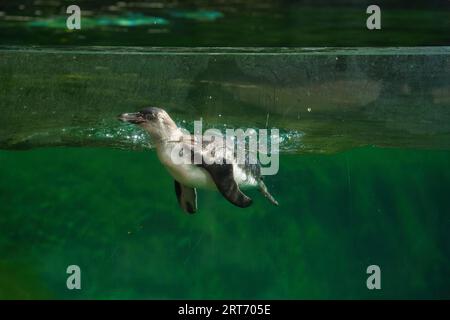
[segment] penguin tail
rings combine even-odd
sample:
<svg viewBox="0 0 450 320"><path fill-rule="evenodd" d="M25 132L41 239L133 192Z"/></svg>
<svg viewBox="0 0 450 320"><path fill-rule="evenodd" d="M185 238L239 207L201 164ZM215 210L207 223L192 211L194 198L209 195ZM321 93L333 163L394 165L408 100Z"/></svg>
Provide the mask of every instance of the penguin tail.
<svg viewBox="0 0 450 320"><path fill-rule="evenodd" d="M279 205L278 201L271 195L262 179L258 179L258 183L259 191L273 204L277 206Z"/></svg>

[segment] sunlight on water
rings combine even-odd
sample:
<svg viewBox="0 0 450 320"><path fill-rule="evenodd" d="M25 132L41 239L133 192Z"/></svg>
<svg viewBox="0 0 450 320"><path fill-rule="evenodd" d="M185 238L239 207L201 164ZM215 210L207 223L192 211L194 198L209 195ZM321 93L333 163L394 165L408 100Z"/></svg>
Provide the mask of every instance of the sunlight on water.
<svg viewBox="0 0 450 320"><path fill-rule="evenodd" d="M45 132L36 132L14 143L17 149L49 145L60 146L75 146L79 145L106 146L123 149L131 149L136 150L153 148L152 142L149 136L143 129L131 124L120 123L117 121L104 121L96 127L86 128L72 127L52 130ZM270 142L274 139L278 139L280 153L296 153L303 147L302 140L304 133L300 131L281 129L278 136L273 136L268 138L268 148L270 148ZM234 127L230 125L223 124L222 126L205 126L203 130L212 129L218 129L225 137L227 128L239 129L241 127ZM179 127L192 131L193 126L186 126L186 121L177 121ZM246 131L249 128L241 128ZM261 128L252 128L257 130Z"/></svg>

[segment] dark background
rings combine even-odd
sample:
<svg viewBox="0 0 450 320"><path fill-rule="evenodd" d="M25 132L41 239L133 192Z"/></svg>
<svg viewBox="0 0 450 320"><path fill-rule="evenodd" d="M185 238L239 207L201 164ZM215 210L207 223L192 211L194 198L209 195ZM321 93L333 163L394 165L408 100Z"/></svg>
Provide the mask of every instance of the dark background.
<svg viewBox="0 0 450 320"><path fill-rule="evenodd" d="M2 0L0 6L0 45L97 45L120 46L228 46L232 47L245 46L269 47L276 46L301 47L324 46L436 46L450 45L450 2L445 0L423 1L375 1L381 8L382 30L369 31L366 27L366 8L374 1L333 1L329 0L313 1L242 0L226 1L116 1L109 0L83 1L40 0L21 1ZM72 4L80 6L82 13L82 29L77 31L68 31L66 27L66 7Z"/></svg>

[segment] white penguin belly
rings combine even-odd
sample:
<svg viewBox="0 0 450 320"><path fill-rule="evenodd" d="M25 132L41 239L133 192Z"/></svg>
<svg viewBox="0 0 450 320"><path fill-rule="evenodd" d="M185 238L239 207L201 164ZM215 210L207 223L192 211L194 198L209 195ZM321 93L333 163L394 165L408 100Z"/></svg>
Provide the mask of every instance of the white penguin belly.
<svg viewBox="0 0 450 320"><path fill-rule="evenodd" d="M236 164L233 164L233 177L237 184L242 187L253 187L257 186L257 182L255 178L252 175L248 174L243 170Z"/></svg>
<svg viewBox="0 0 450 320"><path fill-rule="evenodd" d="M172 149L172 145L168 145L164 148L157 148L157 154L161 162L166 168L173 178L183 185L191 187L202 188L215 188L215 184L210 176L207 171L193 164L177 164L173 162L171 157Z"/></svg>
<svg viewBox="0 0 450 320"><path fill-rule="evenodd" d="M216 189L216 185L210 175L205 169L193 164L175 164L170 157L171 149L168 148L164 150L157 150L161 162L166 168L174 179L186 186L200 188ZM257 181L253 176L247 173L235 163L233 165L233 178L238 185L244 187L252 187L257 186Z"/></svg>
<svg viewBox="0 0 450 320"><path fill-rule="evenodd" d="M167 169L174 179L186 186L198 188L204 188L215 189L215 184L207 171L197 166L188 164L184 164L180 165L166 165Z"/></svg>

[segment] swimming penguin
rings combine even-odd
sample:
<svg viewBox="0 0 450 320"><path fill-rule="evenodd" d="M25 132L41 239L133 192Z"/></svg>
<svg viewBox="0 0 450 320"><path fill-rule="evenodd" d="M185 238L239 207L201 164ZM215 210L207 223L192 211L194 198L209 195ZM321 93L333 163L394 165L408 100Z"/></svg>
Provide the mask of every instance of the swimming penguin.
<svg viewBox="0 0 450 320"><path fill-rule="evenodd" d="M224 158L219 164L214 157L222 157L224 153L216 153L208 152L208 142L202 142L200 148L195 148L197 142L194 137L183 132L162 108L150 107L136 113L124 113L119 116L119 120L137 125L149 133L155 146L159 160L166 168L174 179L175 191L179 204L183 210L189 213L195 213L197 209L197 195L196 188L217 189L229 202L244 209L252 204L252 200L241 191L239 187L257 187L264 196L275 205L279 204L268 191L266 186L262 180L259 164L250 164L248 160L243 164L239 164L234 158L227 162ZM200 163L193 162L189 163L175 163L173 157L174 152L183 152L178 150L190 152L192 157L200 157Z"/></svg>

